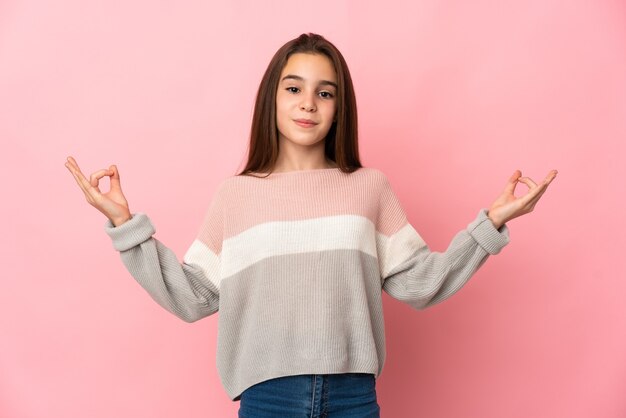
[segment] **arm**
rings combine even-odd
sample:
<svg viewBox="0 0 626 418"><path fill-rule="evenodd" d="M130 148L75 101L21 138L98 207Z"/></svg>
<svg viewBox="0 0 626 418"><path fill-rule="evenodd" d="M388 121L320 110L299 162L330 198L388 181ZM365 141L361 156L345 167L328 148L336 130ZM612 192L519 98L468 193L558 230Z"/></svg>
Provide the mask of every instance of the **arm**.
<svg viewBox="0 0 626 418"><path fill-rule="evenodd" d="M158 304L186 322L193 322L217 312L219 305L219 291L216 285L219 262L219 257L198 239L194 241L185 256L182 265L178 260L174 252L154 237L155 229L148 216L143 213L134 213L132 218L117 227L108 219L105 225L105 231L112 239L114 248L119 251L122 261L130 273Z"/></svg>
<svg viewBox="0 0 626 418"><path fill-rule="evenodd" d="M122 192L119 172L116 165L91 173L89 181L83 174L73 157L68 156L65 165L74 177L89 203L109 218L105 224L105 231L111 237L115 249L119 251L123 262L130 273L151 296L157 302L163 307L187 322L192 322L216 312L219 306L219 265L221 250L223 223L220 193L224 182L219 185L216 195L210 205L199 233L187 253L181 265L173 252L153 237L155 229L147 215L140 213L131 214L126 198ZM111 188L109 192L103 194L99 188L99 179L105 176L110 176Z"/></svg>
<svg viewBox="0 0 626 418"><path fill-rule="evenodd" d="M507 226L503 225L497 230L487 215L487 209L481 209L476 217L466 228L455 235L445 252L431 252L426 244L408 221L402 221L403 225L397 232L390 236L382 236L380 245L382 258L383 289L392 297L408 304L416 309L423 309L441 302L456 293L484 263L490 254L497 254L509 241L509 232Z"/></svg>
<svg viewBox="0 0 626 418"><path fill-rule="evenodd" d="M377 230L382 232L377 235L377 245L380 254L379 259L383 281L383 289L393 297L403 301L417 309L423 309L445 300L459 290L482 265L489 255L496 254L509 242L509 231L505 223L517 217L531 212L540 198L557 175L557 170L551 170L541 184L537 185L533 180L527 177L521 177L521 170L515 170L501 194L488 209L481 209L476 219L469 224L466 230L461 231L455 236L445 252L431 252L417 232L409 223L397 197L391 188L386 177L382 176L382 186L379 201L379 208ZM513 194L519 181L529 186L529 191L524 195L517 197Z"/></svg>

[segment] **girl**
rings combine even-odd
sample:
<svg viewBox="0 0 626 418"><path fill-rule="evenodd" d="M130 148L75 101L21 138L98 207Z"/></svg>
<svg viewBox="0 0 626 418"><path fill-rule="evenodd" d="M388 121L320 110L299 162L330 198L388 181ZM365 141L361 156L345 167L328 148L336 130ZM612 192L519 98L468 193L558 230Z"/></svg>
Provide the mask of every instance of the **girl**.
<svg viewBox="0 0 626 418"><path fill-rule="evenodd" d="M240 400L239 417L333 416L379 417L375 383L383 368L386 354L381 290L419 310L448 299L463 286L491 254L496 254L510 241L506 222L531 211L557 173L553 169L539 185L516 169L501 194L488 209L480 209L475 219L455 236L445 252L432 252L408 220L386 177L379 169L363 167L359 161L355 94L346 62L335 46L320 35L308 33L286 43L274 55L262 79L257 96L251 130L248 161L243 171L220 182L196 237L180 263L173 252L153 236L155 229L146 213L132 213L121 189L119 172L115 165L95 172L87 180L72 157L65 163L90 203L107 217L105 228L128 271L158 304L189 323L219 312L217 365L222 383L232 401ZM111 190L102 194L98 187L100 178L110 176ZM518 181L528 185L529 191L522 197L513 196Z"/></svg>

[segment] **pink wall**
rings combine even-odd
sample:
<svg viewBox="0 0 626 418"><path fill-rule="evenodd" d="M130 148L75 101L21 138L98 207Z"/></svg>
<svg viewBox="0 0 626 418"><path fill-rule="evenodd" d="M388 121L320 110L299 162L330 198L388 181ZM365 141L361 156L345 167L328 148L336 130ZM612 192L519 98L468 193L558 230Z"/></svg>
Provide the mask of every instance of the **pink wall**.
<svg viewBox="0 0 626 418"><path fill-rule="evenodd" d="M216 315L189 325L157 306L127 272L103 230L104 216L88 205L63 162L72 154L86 174L117 163L131 210L148 212L157 227L157 236L183 258L219 180L236 172L244 158L256 88L269 59L279 46L303 32L320 32L338 46L349 63L357 93L363 163L386 172L416 227L434 250L444 250L454 234L494 200L515 168L539 181L554 167L560 172L532 214L510 221L511 244L490 260L456 296L438 306L418 312L384 294L388 357L377 387L382 417L626 417L626 336L625 279L619 249L625 249L624 193L617 159L626 157L626 9L624 2L564 0L485 2L412 1L369 4L361 1L270 2L110 2L5 0L0 5L0 137L2 144L3 275L0 298L0 416L14 418L49 417L235 417L239 403L230 402L221 386L215 366Z"/></svg>

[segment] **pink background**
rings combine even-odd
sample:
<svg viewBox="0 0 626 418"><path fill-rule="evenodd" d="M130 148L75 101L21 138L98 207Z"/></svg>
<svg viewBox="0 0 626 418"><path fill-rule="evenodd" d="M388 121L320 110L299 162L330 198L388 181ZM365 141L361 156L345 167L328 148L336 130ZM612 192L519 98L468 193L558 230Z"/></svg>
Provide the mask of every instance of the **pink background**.
<svg viewBox="0 0 626 418"><path fill-rule="evenodd" d="M67 155L75 156L85 175L117 163L131 211L147 212L157 227L157 236L181 257L191 242L218 182L243 166L256 88L273 53L285 42L306 31L322 33L342 51L352 71L358 102L362 163L381 169L388 175L412 222L433 250L444 251L452 236L495 199L515 168L539 182L554 167L560 172L532 214L510 221L511 244L490 259L461 291L445 303L419 312L384 294L388 357L376 388L383 417L626 417L626 339L625 276L622 261L625 204L618 159L624 160L626 132L626 5L617 1L546 0L526 2L442 1L366 2L359 1L269 2L37 1L0 2L0 138L2 142L2 286L0 290L0 416L9 418L52 417L234 417L239 405L226 397L215 368L217 315L189 325L159 307L128 273L103 229L105 217L89 205L64 164Z"/></svg>

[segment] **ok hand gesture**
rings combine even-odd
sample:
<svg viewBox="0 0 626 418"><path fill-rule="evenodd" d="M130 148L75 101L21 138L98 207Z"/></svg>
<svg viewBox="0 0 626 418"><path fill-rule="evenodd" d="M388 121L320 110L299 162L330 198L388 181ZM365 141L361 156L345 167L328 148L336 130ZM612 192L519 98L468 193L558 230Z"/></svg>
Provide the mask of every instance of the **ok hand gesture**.
<svg viewBox="0 0 626 418"><path fill-rule="evenodd" d="M537 185L533 180L527 177L521 177L521 171L517 169L510 178L503 192L493 203L488 211L488 215L497 229L503 224L512 219L532 211L535 205L557 174L557 170L551 170L541 184ZM514 194L515 188L519 181L529 186L529 191L524 195L517 198Z"/></svg>
<svg viewBox="0 0 626 418"><path fill-rule="evenodd" d="M74 177L78 185L83 191L88 202L110 219L112 223L116 226L120 225L131 218L131 215L127 201L122 193L119 174L115 165L111 165L108 169L102 169L92 173L88 181L79 168L75 160L70 155L65 165ZM110 176L110 191L106 193L102 193L98 187L99 179L105 176Z"/></svg>

